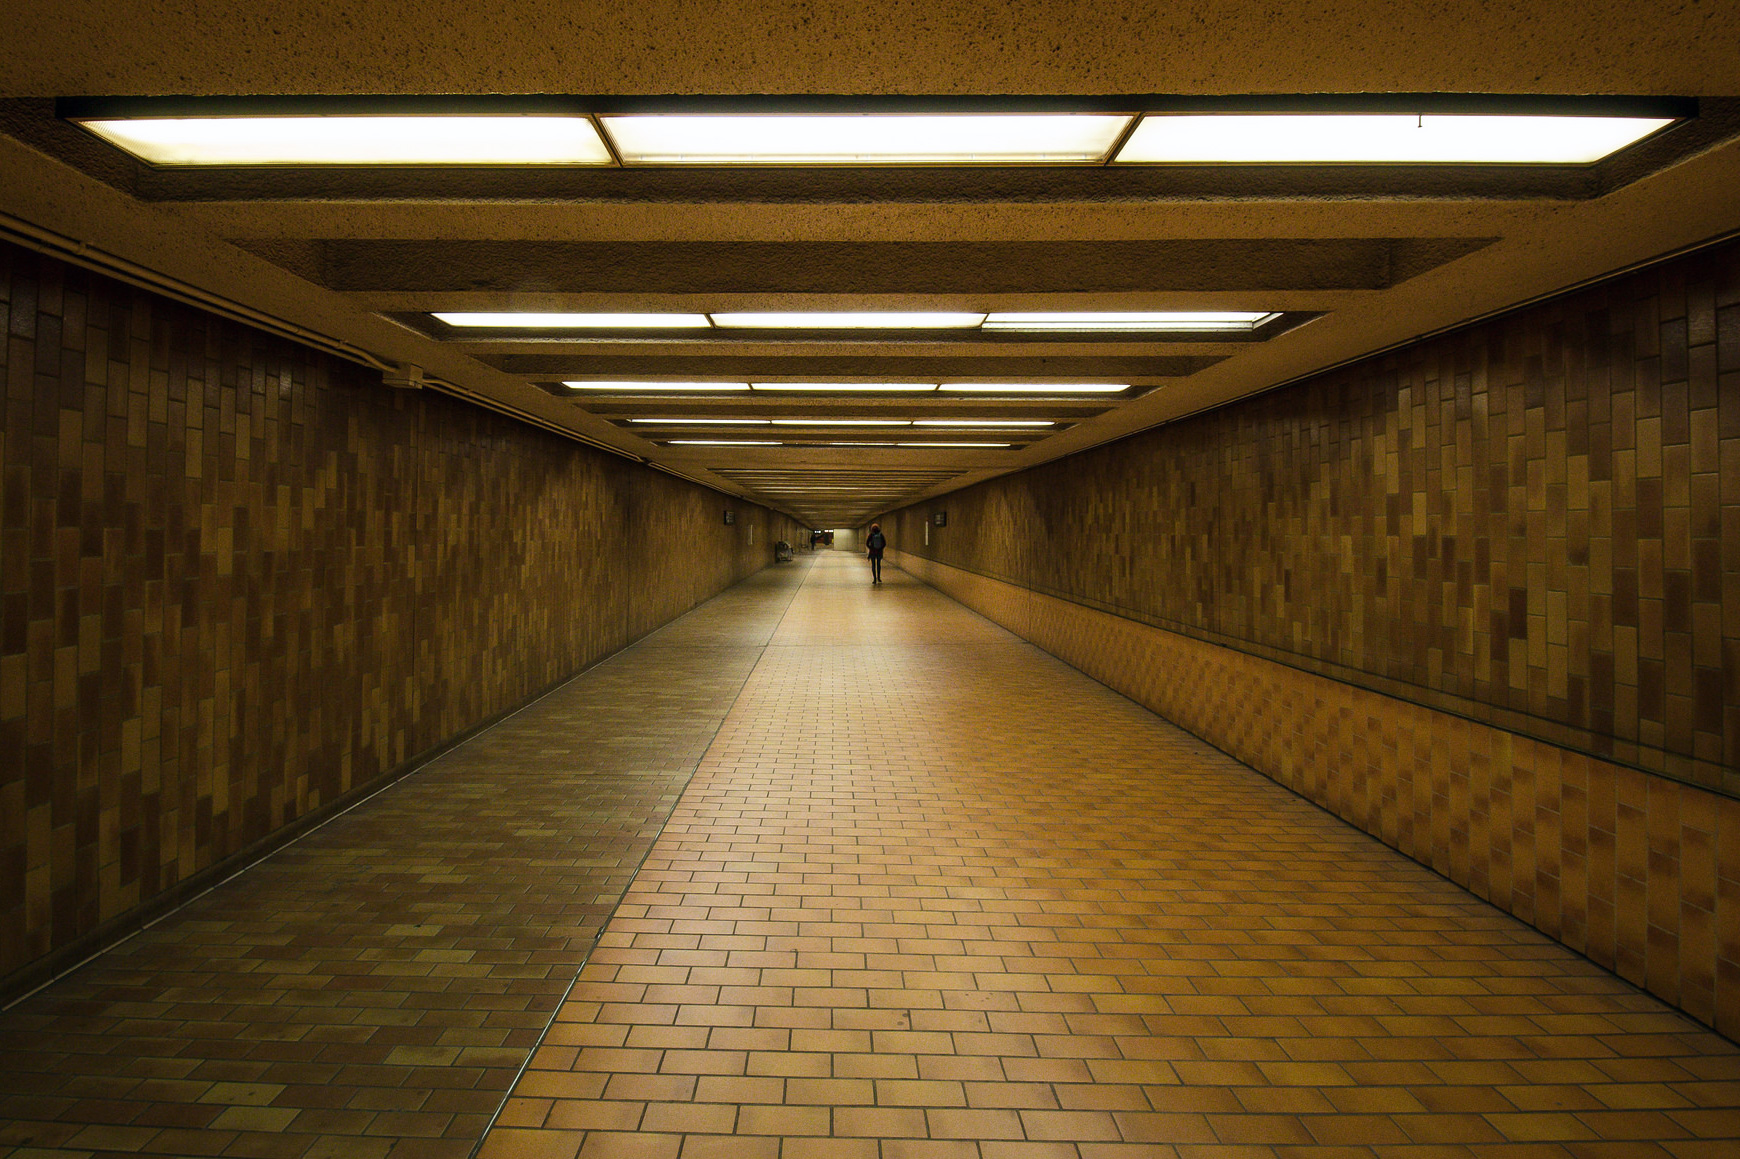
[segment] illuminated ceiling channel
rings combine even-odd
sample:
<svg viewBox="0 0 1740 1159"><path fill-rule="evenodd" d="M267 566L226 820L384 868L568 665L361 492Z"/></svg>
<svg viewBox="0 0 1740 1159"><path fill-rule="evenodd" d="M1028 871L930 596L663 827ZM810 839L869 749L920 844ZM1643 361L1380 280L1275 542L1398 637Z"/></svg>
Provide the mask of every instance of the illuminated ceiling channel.
<svg viewBox="0 0 1740 1159"><path fill-rule="evenodd" d="M490 98L68 99L60 114L149 164L161 166L479 165L520 166L1361 164L1586 164L1601 160L1695 113L1695 102L1663 99L1424 95L1188 99L1153 96L1086 98L861 98L638 100L623 98Z"/></svg>

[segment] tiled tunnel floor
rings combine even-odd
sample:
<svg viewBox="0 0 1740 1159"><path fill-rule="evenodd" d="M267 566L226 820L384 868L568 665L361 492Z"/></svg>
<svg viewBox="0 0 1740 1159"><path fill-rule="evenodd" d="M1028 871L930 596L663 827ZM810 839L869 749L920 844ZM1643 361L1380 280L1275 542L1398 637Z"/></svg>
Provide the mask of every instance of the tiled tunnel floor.
<svg viewBox="0 0 1740 1159"><path fill-rule="evenodd" d="M872 590L862 560L839 552L744 585L3 1017L6 1142L37 1141L13 1154L464 1155L534 1041L537 1046L480 1149L485 1158L1070 1159L1283 1156L1732 1159L1740 1153L1740 1053L1733 1044L899 572ZM538 1039L583 949L697 757L700 764L584 971ZM506 919L474 882L523 890L529 912ZM476 934L485 920L514 929L519 949Z"/></svg>

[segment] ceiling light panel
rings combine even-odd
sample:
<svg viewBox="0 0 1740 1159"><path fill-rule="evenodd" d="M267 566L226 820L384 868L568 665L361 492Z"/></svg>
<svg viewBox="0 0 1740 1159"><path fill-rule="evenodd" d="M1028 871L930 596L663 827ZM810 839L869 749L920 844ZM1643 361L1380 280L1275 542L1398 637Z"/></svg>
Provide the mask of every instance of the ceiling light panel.
<svg viewBox="0 0 1740 1159"><path fill-rule="evenodd" d="M783 115L620 115L599 118L625 164L967 164L1095 162L1105 159L1132 119L1126 114L1011 114Z"/></svg>
<svg viewBox="0 0 1740 1159"><path fill-rule="evenodd" d="M432 316L450 326L462 328L521 329L528 330L577 329L633 330L638 329L710 329L710 324L705 314L657 313L524 313L504 312L482 313L458 312L435 312Z"/></svg>
<svg viewBox="0 0 1740 1159"><path fill-rule="evenodd" d="M707 382L645 382L623 381L564 381L562 385L574 390L604 391L618 393L646 392L651 391L712 392L747 391L751 388L749 383Z"/></svg>
<svg viewBox="0 0 1740 1159"><path fill-rule="evenodd" d="M1373 164L1580 164L1599 160L1672 123L1670 118L1577 116L1393 114L1228 114L1200 115L1152 114L1145 116L1115 157L1118 163Z"/></svg>
<svg viewBox="0 0 1740 1159"><path fill-rule="evenodd" d="M1122 392L1130 389L1129 384L1048 384L1026 383L946 383L939 386L939 392L953 392L987 394L1035 394L1058 395L1085 394L1109 394Z"/></svg>
<svg viewBox="0 0 1740 1159"><path fill-rule="evenodd" d="M710 316L717 327L726 328L846 330L853 329L970 329L978 327L987 318L984 313L958 312L752 312L748 313L714 313Z"/></svg>
<svg viewBox="0 0 1740 1159"><path fill-rule="evenodd" d="M892 392L929 392L938 389L935 383L812 383L800 382L780 383L756 382L751 385L757 391L833 392L841 393Z"/></svg>
<svg viewBox="0 0 1740 1159"><path fill-rule="evenodd" d="M1007 448L1013 444L1005 442L900 442L897 446L912 448Z"/></svg>
<svg viewBox="0 0 1740 1159"><path fill-rule="evenodd" d="M1249 332L1279 316L1273 312L1224 311L1199 312L1038 312L989 314L983 326L985 330L1057 332Z"/></svg>
<svg viewBox="0 0 1740 1159"><path fill-rule="evenodd" d="M629 422L635 424L666 425L713 425L717 426L736 425L768 425L771 420L764 418L700 418L675 417L671 418L630 418Z"/></svg>
<svg viewBox="0 0 1740 1159"><path fill-rule="evenodd" d="M912 425L911 420L880 419L836 419L814 418L784 418L770 420L774 425L827 427L840 426L858 426L903 427Z"/></svg>
<svg viewBox="0 0 1740 1159"><path fill-rule="evenodd" d="M778 446L783 445L780 441L766 440L722 440L700 439L670 439L666 441L668 445L705 446Z"/></svg>
<svg viewBox="0 0 1740 1159"><path fill-rule="evenodd" d="M82 120L83 127L146 162L165 166L312 165L612 165L614 160L589 119L577 116L535 115L335 115L331 116L239 116L167 117Z"/></svg>
<svg viewBox="0 0 1740 1159"><path fill-rule="evenodd" d="M966 428L1042 428L1056 426L1055 422L1051 420L960 419L926 419L915 420L913 425L923 427Z"/></svg>

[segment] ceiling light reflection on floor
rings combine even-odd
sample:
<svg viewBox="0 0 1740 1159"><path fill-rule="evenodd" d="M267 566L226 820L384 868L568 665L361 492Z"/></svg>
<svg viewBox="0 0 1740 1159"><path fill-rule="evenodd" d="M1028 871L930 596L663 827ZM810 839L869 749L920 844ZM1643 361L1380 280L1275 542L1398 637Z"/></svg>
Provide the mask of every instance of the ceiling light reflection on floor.
<svg viewBox="0 0 1740 1159"><path fill-rule="evenodd" d="M1670 118L1575 116L1396 114L1148 114L1116 155L1118 163L1369 164L1580 164L1598 161L1673 122Z"/></svg>
<svg viewBox="0 0 1740 1159"><path fill-rule="evenodd" d="M1083 163L1103 160L1131 122L1129 114L1008 114L696 115L607 115L599 118L625 164L890 164Z"/></svg>

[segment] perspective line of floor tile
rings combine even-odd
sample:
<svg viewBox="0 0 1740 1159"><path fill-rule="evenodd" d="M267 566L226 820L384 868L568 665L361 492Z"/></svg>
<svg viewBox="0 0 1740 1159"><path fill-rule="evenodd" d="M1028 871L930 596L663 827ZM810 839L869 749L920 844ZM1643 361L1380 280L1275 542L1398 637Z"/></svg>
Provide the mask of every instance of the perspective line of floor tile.
<svg viewBox="0 0 1740 1159"><path fill-rule="evenodd" d="M834 552L813 567L480 1150L484 1159L820 1159L1108 1159L1129 1156L1437 1159L1441 1157L1730 1159L1740 1152L1740 1055L1734 1045L1115 693L898 572L871 588L862 559Z"/></svg>
<svg viewBox="0 0 1740 1159"><path fill-rule="evenodd" d="M292 1159L326 1156L461 1159L473 1150L797 592L810 561L770 568L609 659L0 1016L0 1156L239 1155Z"/></svg>

